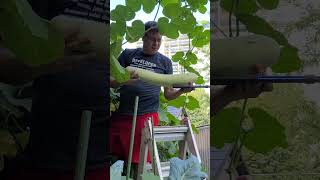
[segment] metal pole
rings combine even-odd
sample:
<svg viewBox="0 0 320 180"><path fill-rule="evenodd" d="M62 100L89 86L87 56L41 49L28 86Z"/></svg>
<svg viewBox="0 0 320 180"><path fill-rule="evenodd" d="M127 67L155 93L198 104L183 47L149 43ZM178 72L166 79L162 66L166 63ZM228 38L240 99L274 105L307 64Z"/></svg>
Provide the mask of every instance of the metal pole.
<svg viewBox="0 0 320 180"><path fill-rule="evenodd" d="M237 83L248 82L253 82L272 83L304 83L309 84L316 83L320 83L320 76L310 75L307 75L303 76L249 76L229 77L218 77L220 76L213 77L212 82L212 84L217 85L229 85Z"/></svg>
<svg viewBox="0 0 320 180"><path fill-rule="evenodd" d="M134 138L136 122L137 113L138 107L139 98L140 97L136 96L135 101L134 112L132 125L131 136L130 145L128 161L128 165L126 179L127 180L129 179L131 167L132 157L133 150Z"/></svg>
<svg viewBox="0 0 320 180"><path fill-rule="evenodd" d="M74 180L84 180L85 175L86 163L88 146L90 131L91 120L92 116L92 112L87 110L84 110L82 113L80 128L80 132L78 144L78 149L76 162L76 166Z"/></svg>

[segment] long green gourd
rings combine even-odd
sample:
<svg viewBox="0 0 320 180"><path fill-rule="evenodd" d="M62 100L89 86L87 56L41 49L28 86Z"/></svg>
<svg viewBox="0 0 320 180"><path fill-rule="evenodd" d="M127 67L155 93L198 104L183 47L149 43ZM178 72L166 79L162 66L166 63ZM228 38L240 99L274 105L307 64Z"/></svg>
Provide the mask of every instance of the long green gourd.
<svg viewBox="0 0 320 180"><path fill-rule="evenodd" d="M165 86L182 85L186 84L190 82L192 83L196 81L198 77L197 75L193 73L177 74L173 74L171 75L167 74L163 74L155 73L151 71L139 68L129 66L125 68L130 72L134 72L133 71L137 73L140 79L148 83L156 85Z"/></svg>
<svg viewBox="0 0 320 180"><path fill-rule="evenodd" d="M212 72L214 76L235 76L252 74L253 69L253 65L258 64L269 67L277 61L280 55L280 47L277 42L270 38L265 36L259 35L251 35L247 36L243 36L234 38L226 39L219 39L210 41L212 45L211 52L211 64Z"/></svg>

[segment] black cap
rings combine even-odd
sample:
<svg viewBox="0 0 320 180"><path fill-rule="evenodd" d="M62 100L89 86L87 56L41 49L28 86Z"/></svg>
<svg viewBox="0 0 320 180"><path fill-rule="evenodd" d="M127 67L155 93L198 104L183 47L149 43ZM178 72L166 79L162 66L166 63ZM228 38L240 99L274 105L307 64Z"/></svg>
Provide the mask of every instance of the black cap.
<svg viewBox="0 0 320 180"><path fill-rule="evenodd" d="M149 21L145 23L145 31L150 30L148 29L153 29L157 30L158 29L157 22L153 21Z"/></svg>

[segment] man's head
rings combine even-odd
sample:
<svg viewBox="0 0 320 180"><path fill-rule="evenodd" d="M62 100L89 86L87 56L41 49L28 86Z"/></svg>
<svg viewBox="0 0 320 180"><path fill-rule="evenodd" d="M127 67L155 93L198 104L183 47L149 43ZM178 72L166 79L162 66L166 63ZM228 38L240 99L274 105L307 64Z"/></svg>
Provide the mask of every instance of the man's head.
<svg viewBox="0 0 320 180"><path fill-rule="evenodd" d="M143 40L143 49L144 53L148 55L152 55L157 53L160 47L161 43L162 36L161 35L159 32L157 25L157 23L153 21L148 21L150 22L145 23L145 33L142 40Z"/></svg>

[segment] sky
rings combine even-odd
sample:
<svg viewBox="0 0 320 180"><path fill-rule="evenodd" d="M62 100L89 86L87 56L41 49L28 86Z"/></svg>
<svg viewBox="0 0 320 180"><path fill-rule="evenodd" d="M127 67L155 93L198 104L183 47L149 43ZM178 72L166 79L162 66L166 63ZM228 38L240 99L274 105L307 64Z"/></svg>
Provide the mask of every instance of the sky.
<svg viewBox="0 0 320 180"><path fill-rule="evenodd" d="M142 9L136 13L136 15L134 19L138 19L144 22L151 21L153 21L154 18L157 10L157 6L151 14L146 14ZM204 14L202 14L198 12L194 14L194 15L198 22L199 21L204 20L209 21L210 19L210 2L209 0L206 6L207 10L208 11ZM110 3L110 10L111 10L115 9L116 5L120 4L125 5L125 0L111 0ZM163 16L162 11L163 8L160 5L160 7L156 20L160 17L162 17ZM130 25L132 21L130 21L129 23Z"/></svg>

